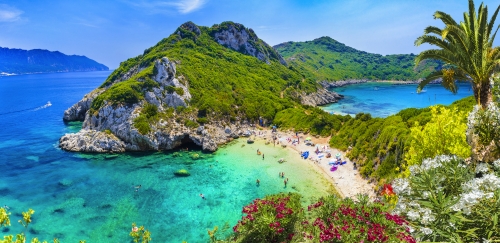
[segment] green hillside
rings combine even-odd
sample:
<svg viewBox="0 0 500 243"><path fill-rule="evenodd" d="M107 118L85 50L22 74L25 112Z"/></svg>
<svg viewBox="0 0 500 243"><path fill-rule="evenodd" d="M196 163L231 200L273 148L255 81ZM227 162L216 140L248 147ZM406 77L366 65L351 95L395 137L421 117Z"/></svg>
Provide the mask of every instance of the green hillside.
<svg viewBox="0 0 500 243"><path fill-rule="evenodd" d="M258 38L253 31L233 22L227 22L209 27L197 26L190 22L179 27L172 35L162 40L154 46L145 50L143 54L121 63L119 68L115 70L100 87L108 89L93 101L92 107L94 111L100 108L106 100L116 103L136 103L144 99L144 93L156 85L152 78L155 73L154 66L154 61L163 57L167 57L177 63L177 76L183 75L182 80L187 81L192 98L189 105L198 111L198 117L223 117L256 119L260 116L270 119L274 118L276 112L297 105L298 98L298 92L315 92L318 85L313 79L305 79L301 73L280 63L280 57L275 50ZM260 60L246 52L243 44L239 50L234 50L220 44L216 40L216 35L230 28L235 29L241 33L245 32L250 37L246 43L265 55L266 60ZM139 67L142 71L132 76L127 81L119 82L121 77L135 67Z"/></svg>
<svg viewBox="0 0 500 243"><path fill-rule="evenodd" d="M424 62L416 68L414 61L416 55L412 54L390 55L383 56L383 55L369 53L352 48L329 37L322 37L311 41L301 42L288 42L277 45L275 49L285 58L289 65L301 71L308 77L317 80L339 80L358 79L381 80L417 80L426 76L436 69L440 69L443 63L436 61L430 61Z"/></svg>

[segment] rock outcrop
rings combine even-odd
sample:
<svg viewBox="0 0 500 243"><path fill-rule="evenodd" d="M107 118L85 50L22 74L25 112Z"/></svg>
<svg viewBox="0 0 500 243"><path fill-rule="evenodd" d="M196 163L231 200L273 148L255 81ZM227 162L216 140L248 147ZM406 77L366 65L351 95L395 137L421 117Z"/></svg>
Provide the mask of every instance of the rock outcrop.
<svg viewBox="0 0 500 243"><path fill-rule="evenodd" d="M220 25L219 30L214 33L214 37L217 42L222 45L239 52L248 55L253 56L269 64L271 59L275 59L279 61L282 65L287 65L286 61L278 54L274 48L270 46L266 43L258 38L252 29L246 29L243 25L231 22L227 22Z"/></svg>
<svg viewBox="0 0 500 243"><path fill-rule="evenodd" d="M69 108L65 111L63 117L63 121L67 122L72 121L84 121L86 113L90 108L92 104L93 99L103 92L105 90L103 89L97 89L92 92L84 96L84 98Z"/></svg>
<svg viewBox="0 0 500 243"><path fill-rule="evenodd" d="M301 103L305 105L316 106L324 105L332 103L335 103L340 99L344 98L344 96L332 91L329 91L323 88L324 89L318 89L318 91L314 93L308 94L303 94L301 97Z"/></svg>
<svg viewBox="0 0 500 243"><path fill-rule="evenodd" d="M119 139L114 135L103 132L92 130L81 130L80 132L73 134L67 134L60 138L60 147L64 149L69 151L80 152L125 152L125 144Z"/></svg>

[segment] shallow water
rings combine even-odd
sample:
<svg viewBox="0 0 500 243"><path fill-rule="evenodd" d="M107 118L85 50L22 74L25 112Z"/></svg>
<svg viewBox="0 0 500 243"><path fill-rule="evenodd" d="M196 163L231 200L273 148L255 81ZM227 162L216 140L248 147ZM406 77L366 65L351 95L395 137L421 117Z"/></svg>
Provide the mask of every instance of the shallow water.
<svg viewBox="0 0 500 243"><path fill-rule="evenodd" d="M325 111L343 115L348 114L352 115L363 112L369 113L374 117L386 117L396 113L403 109L410 108L421 108L439 104L448 105L457 100L473 95L469 83L458 83L459 88L456 95L443 88L440 84L429 84L424 88L425 92L417 94L417 84L407 85L395 85L388 83L371 83L366 83L350 85L333 89L332 90L346 96L337 103L330 104L322 107Z"/></svg>
<svg viewBox="0 0 500 243"><path fill-rule="evenodd" d="M244 139L235 141L212 154L201 153L197 147L190 147L188 151L145 153L127 153L118 155L70 153L58 149L58 139L65 133L78 131L82 124L78 122L63 124L62 115L66 109L103 82L110 72L89 72L28 75L0 77L0 205L8 205L12 214L12 227L0 233L0 238L6 234L17 234L23 229L16 222L21 216L21 212L33 207L35 214L27 235L47 240L57 237L63 242L76 242L81 239L90 242L128 242L132 222L143 225L152 232L153 242L208 242L207 229L228 222L232 227L241 216L241 208L254 199L268 194L297 191L304 195L303 203L307 204L315 198L332 192L331 185L304 161L297 161L298 154L286 153L286 149L264 145L261 139L252 144L246 144ZM180 169L188 169L191 177L174 177L173 172ZM286 188L278 173L283 171L290 182ZM257 148L264 152L266 159L256 155ZM281 164L277 163L278 158L285 158L288 162ZM191 159L194 153L201 155L200 159ZM53 106L42 107L50 100ZM255 185L256 178L261 181L260 186ZM142 185L136 193L135 185ZM200 192L206 196L205 200L201 199Z"/></svg>

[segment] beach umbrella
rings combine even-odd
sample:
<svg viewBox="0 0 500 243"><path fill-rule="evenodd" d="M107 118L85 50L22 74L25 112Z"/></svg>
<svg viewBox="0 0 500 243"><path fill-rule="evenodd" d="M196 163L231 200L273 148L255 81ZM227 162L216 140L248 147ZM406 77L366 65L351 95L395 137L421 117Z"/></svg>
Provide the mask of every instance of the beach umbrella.
<svg viewBox="0 0 500 243"><path fill-rule="evenodd" d="M336 157L341 157L341 155L342 154L338 153L337 152Z"/></svg>

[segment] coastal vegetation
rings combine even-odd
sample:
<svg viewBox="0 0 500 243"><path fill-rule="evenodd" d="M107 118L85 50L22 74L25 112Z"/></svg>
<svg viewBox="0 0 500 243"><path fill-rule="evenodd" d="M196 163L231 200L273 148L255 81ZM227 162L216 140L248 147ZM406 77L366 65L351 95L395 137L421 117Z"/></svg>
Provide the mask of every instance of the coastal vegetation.
<svg viewBox="0 0 500 243"><path fill-rule="evenodd" d="M215 34L231 25L244 28L231 22L225 22L210 28L198 26L201 33L180 27L170 36L147 50L141 55L121 63L120 67L113 72L100 88L109 88L92 102L92 109L97 110L102 106L104 100L115 103L130 104L144 100L144 92L154 87L150 80L155 74L154 62L163 57L167 57L177 63L177 71L180 82L188 82L192 98L189 105L198 111L198 118L213 117L223 118L227 117L257 120L260 116L271 121L279 111L299 105L298 94L315 92L318 86L314 79L307 79L298 71L279 62L277 54L270 49L265 51L270 54L269 64L251 56L231 49L217 43L214 39ZM125 81L118 80L132 68L138 68L142 70ZM171 91L182 95L182 91L176 90L173 86ZM248 34L254 32L247 29Z"/></svg>
<svg viewBox="0 0 500 243"><path fill-rule="evenodd" d="M212 242L360 242L417 242L407 231L408 222L403 218L390 212L389 204L385 204L381 202L370 202L367 196L359 195L356 201L349 198L341 199L333 195L321 198L315 203L303 208L300 204L300 195L295 193L266 196L262 199L256 199L251 203L243 208L242 213L246 215L233 227L233 234L226 238L221 234L217 234L216 230L208 232Z"/></svg>
<svg viewBox="0 0 500 243"><path fill-rule="evenodd" d="M459 155L467 155L466 150L470 151L470 147L466 145L464 133L466 129L467 119L466 115L471 111L474 104L473 96L455 102L448 106L443 106L417 109L413 108L405 109L394 115L384 118L372 118L367 114L357 114L355 118L346 121L336 133L331 138L330 145L345 151L347 157L356 162L360 173L367 178L372 178L377 181L380 186L397 177L411 165L420 163L421 159L443 153L460 151ZM444 134L439 135L440 131Z"/></svg>
<svg viewBox="0 0 500 243"><path fill-rule="evenodd" d="M416 55L412 54L386 55L373 54L357 50L335 40L329 37L322 37L311 41L299 42L287 42L275 46L276 50L284 57L290 66L302 72L306 77L318 80L326 80L331 81L355 79L382 80L409 80L414 81L425 77L431 73L441 69L443 62L434 60L426 60L415 67L414 62Z"/></svg>

